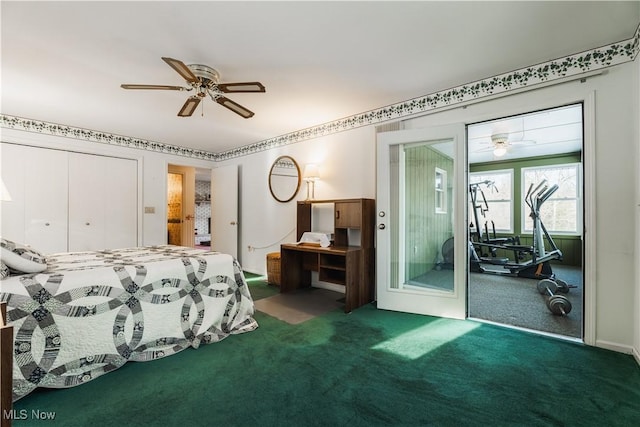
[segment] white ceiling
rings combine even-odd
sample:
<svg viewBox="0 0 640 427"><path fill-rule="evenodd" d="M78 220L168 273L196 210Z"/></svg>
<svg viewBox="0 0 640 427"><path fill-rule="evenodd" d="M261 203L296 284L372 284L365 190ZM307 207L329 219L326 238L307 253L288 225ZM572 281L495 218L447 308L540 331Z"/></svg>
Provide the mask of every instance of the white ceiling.
<svg viewBox="0 0 640 427"><path fill-rule="evenodd" d="M467 126L468 156L469 163L475 163L514 159L537 156L581 152L583 140L582 105L578 104L566 106L484 122ZM495 155L493 150L497 147L492 137L501 135L506 138L506 153L502 155Z"/></svg>
<svg viewBox="0 0 640 427"><path fill-rule="evenodd" d="M218 2L119 2L34 2L1 1L1 113L16 116L199 149L217 153L495 75L633 37L640 20L640 2L556 2L421 2L305 2ZM175 116L188 95L177 91L128 91L120 88L121 83L184 85L184 80L160 59L164 56L211 66L221 72L221 82L261 81L266 87L266 93L241 93L228 96L256 113L254 117L246 120L206 98L190 119Z"/></svg>

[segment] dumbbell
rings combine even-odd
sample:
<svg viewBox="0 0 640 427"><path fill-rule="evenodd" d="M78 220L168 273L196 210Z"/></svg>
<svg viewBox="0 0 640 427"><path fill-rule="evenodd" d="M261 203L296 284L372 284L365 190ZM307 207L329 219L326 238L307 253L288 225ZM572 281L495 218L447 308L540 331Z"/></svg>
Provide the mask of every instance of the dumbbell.
<svg viewBox="0 0 640 427"><path fill-rule="evenodd" d="M571 302L565 296L555 294L559 291L567 293L569 288L566 282L560 280L556 281L549 279L543 279L538 282L537 286L538 292L544 295L549 295L549 297L546 301L546 305L551 312L556 315L565 315L569 314L572 308Z"/></svg>

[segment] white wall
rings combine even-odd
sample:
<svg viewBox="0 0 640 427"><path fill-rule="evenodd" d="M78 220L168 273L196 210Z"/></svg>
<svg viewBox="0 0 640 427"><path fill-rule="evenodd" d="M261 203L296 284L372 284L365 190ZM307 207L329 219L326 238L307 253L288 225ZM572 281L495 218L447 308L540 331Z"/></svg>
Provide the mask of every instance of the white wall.
<svg viewBox="0 0 640 427"><path fill-rule="evenodd" d="M138 161L139 184L138 189L139 208L138 227L138 245L149 245L166 244L167 226L166 220L167 168L169 163L188 166L211 168L215 166L215 162L142 150L49 135L22 131L13 129L2 128L1 141L48 148L134 159ZM144 214L144 206L156 208L154 214Z"/></svg>
<svg viewBox="0 0 640 427"><path fill-rule="evenodd" d="M238 164L240 172L240 238L238 256L245 270L261 274L266 274L266 253L277 252L281 243L296 242L296 201L306 199L306 183L302 182L299 193L295 199L287 203L278 203L271 195L268 185L268 174L274 160L281 155L288 155L294 158L302 170L307 163L317 163L320 167L321 180L316 183L315 199L351 198L375 198L375 156L374 127L365 127L298 143L222 162L220 165ZM321 227L332 229L332 213L325 212L321 221ZM257 248L250 252L248 246Z"/></svg>

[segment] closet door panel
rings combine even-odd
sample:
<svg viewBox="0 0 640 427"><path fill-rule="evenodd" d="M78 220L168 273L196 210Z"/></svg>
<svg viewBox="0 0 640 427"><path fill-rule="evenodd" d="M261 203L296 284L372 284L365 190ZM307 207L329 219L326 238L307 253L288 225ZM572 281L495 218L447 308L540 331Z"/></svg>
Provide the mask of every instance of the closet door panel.
<svg viewBox="0 0 640 427"><path fill-rule="evenodd" d="M137 161L131 160L87 154L70 153L69 164L69 251L78 251L111 249L137 246Z"/></svg>
<svg viewBox="0 0 640 427"><path fill-rule="evenodd" d="M137 205L138 201L137 192L138 188L137 181L137 161L117 158L108 158L109 182L105 189L105 218L106 230L105 243L107 248L124 248L137 246Z"/></svg>
<svg viewBox="0 0 640 427"><path fill-rule="evenodd" d="M2 236L16 242L29 245L44 253L67 252L67 153L62 151L2 143L2 177L11 195L12 200L2 202Z"/></svg>
<svg viewBox="0 0 640 427"><path fill-rule="evenodd" d="M109 172L107 168L107 158L102 156L73 153L69 153L69 252L106 249L105 242L105 219L106 213L104 208L105 204L105 191L107 184L107 177Z"/></svg>
<svg viewBox="0 0 640 427"><path fill-rule="evenodd" d="M29 149L34 151L26 158L25 171L25 243L44 253L53 253L66 252L68 243L67 203L68 197L68 153L64 151L34 148Z"/></svg>
<svg viewBox="0 0 640 427"><path fill-rule="evenodd" d="M0 219L1 225L0 235L5 238L17 242L25 242L25 218L24 214L25 192L25 157L27 154L23 147L11 144L3 143L0 145L1 173L2 179L11 197L11 201L1 201Z"/></svg>

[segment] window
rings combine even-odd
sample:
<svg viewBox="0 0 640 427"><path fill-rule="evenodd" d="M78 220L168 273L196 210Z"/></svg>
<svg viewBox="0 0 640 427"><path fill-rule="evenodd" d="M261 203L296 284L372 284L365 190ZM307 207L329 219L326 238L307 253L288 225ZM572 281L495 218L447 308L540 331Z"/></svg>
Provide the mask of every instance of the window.
<svg viewBox="0 0 640 427"><path fill-rule="evenodd" d="M447 175L446 171L436 167L435 170L435 209L436 213L447 213L447 199L446 195L447 185Z"/></svg>
<svg viewBox="0 0 640 427"><path fill-rule="evenodd" d="M513 169L485 172L469 173L470 192L476 187L475 206L470 205L469 216L470 221L476 226L482 227L484 232L485 223L491 233L495 227L496 232L513 233ZM476 216L479 224L475 224L476 220ZM470 203L474 202L470 197Z"/></svg>
<svg viewBox="0 0 640 427"><path fill-rule="evenodd" d="M533 221L529 214L531 210L524 200L528 190L533 185L534 190L544 179L549 188L557 183L558 189L543 204L540 209L540 219L549 233L574 235L580 234L582 225L580 208L580 163L527 168L522 168L523 196L523 216L523 231L533 231Z"/></svg>

